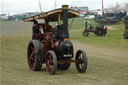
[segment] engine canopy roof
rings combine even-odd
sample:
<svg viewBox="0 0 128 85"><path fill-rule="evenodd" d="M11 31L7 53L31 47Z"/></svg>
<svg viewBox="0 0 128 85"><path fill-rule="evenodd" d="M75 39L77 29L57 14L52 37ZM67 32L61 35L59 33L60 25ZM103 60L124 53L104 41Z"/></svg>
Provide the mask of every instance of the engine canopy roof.
<svg viewBox="0 0 128 85"><path fill-rule="evenodd" d="M60 20L63 20L63 8L58 8L60 9L57 9L46 12L41 13L30 17L24 19L25 22L30 22L37 19L46 19L50 22L58 21L58 15L60 15ZM68 11L68 19L71 18L79 17L80 15L81 14L77 11L71 9L67 9Z"/></svg>

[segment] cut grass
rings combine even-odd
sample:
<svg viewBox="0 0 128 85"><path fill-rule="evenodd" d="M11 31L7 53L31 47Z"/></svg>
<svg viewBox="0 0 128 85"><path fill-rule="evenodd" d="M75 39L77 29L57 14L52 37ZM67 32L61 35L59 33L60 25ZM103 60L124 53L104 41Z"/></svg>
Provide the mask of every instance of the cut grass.
<svg viewBox="0 0 128 85"><path fill-rule="evenodd" d="M0 48L1 55L0 58L0 69L1 67L0 74L0 84L3 85L54 85L104 85L125 85L128 83L127 78L128 80L128 75L127 71L128 71L127 55L126 50L128 50L127 40L124 40L122 35L123 31L123 29L116 30L112 30L108 31L108 34L104 37L98 37L94 35L91 33L88 37L84 37L82 36L82 32L84 29L84 20L82 19L77 19L74 23L72 28L70 31L71 37L74 43L75 50L76 52L76 49L82 48L87 51L86 52L88 56L88 65L87 72L83 74L77 72L76 67L75 69L75 64L71 64L71 66L68 71L63 71L57 70L57 74L53 76L48 74L45 69L45 64L43 64L42 70L37 72L34 72L30 71L27 62L27 53L26 53L29 40L31 40L31 24L27 25L23 25L25 24L20 22L18 23L17 21L17 25L21 24L22 25L24 29L21 33L17 34L17 30L19 30L13 26L12 27L14 29L15 29L14 33L7 32L8 34L9 35L0 37L0 43L1 41ZM117 53L112 53L110 52L115 52L117 51L121 51L117 54L118 56L114 55ZM119 53L124 53L123 56L119 56L122 54ZM107 51L103 54L102 51ZM11 30L11 25L10 26L9 24L10 28ZM122 61L125 60L125 62Z"/></svg>
<svg viewBox="0 0 128 85"><path fill-rule="evenodd" d="M128 64L123 64L115 62L110 61L103 58L101 58L94 56L89 56L88 54L88 62L89 62L88 66L87 73L83 74L77 72L74 64L72 64L70 69L66 71L57 71L56 75L53 76L48 74L45 69L45 65L43 65L43 69L39 72L33 72L29 70L27 63L26 56L26 52L28 41L30 40L30 36L13 36L9 37L3 37L2 40L2 49L1 64L2 69L1 71L2 79L0 79L2 84L3 85L15 85L13 84L22 85L36 85L34 84L43 85L50 85L54 84L59 85L72 85L70 84L78 85L76 84L82 85L86 85L84 84L91 85L103 85L101 84L108 85L118 85L127 83L128 74L127 72L128 68L125 67L128 65ZM105 57L109 57L111 56L107 56ZM20 37L20 41L19 39Z"/></svg>

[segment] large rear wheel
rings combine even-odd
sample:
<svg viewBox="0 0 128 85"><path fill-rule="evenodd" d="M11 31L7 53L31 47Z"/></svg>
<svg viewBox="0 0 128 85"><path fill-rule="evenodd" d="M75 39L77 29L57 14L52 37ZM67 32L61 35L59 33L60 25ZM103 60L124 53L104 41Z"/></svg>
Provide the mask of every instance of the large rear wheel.
<svg viewBox="0 0 128 85"><path fill-rule="evenodd" d="M78 71L78 72L82 73L86 72L87 66L87 57L85 51L82 50L78 50L76 54L75 61L76 59L76 67Z"/></svg>
<svg viewBox="0 0 128 85"><path fill-rule="evenodd" d="M50 74L54 75L56 73L57 67L57 60L56 55L54 51L48 51L46 58L46 64L47 72Z"/></svg>
<svg viewBox="0 0 128 85"><path fill-rule="evenodd" d="M39 48L40 48L40 43L41 45L40 41L36 40L31 40L29 43L28 47L27 56L28 63L29 67L32 71L37 71L41 70L42 64L42 59L41 52Z"/></svg>

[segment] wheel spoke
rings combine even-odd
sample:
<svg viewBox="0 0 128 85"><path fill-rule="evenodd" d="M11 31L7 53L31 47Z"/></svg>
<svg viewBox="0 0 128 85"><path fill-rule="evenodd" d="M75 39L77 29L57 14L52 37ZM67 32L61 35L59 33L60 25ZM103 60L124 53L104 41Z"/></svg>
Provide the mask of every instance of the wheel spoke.
<svg viewBox="0 0 128 85"><path fill-rule="evenodd" d="M51 71L50 65L48 63L47 67L48 71Z"/></svg>
<svg viewBox="0 0 128 85"><path fill-rule="evenodd" d="M82 64L80 64L80 69L82 69Z"/></svg>
<svg viewBox="0 0 128 85"><path fill-rule="evenodd" d="M81 56L81 60L83 58L83 54L81 52L80 56L81 54L80 58Z"/></svg>
<svg viewBox="0 0 128 85"><path fill-rule="evenodd" d="M51 69L51 57L53 57L49 54L48 53L47 62L47 67L48 71L51 71L52 67Z"/></svg>
<svg viewBox="0 0 128 85"><path fill-rule="evenodd" d="M32 47L31 46L32 51L34 51L36 50Z"/></svg>
<svg viewBox="0 0 128 85"><path fill-rule="evenodd" d="M49 53L49 58L50 62L52 60L51 56L52 57Z"/></svg>
<svg viewBox="0 0 128 85"><path fill-rule="evenodd" d="M51 71L51 67L48 59L47 63L47 67L48 71Z"/></svg>
<svg viewBox="0 0 128 85"><path fill-rule="evenodd" d="M30 61L31 65L34 66L35 64L35 51L34 47L31 46L30 48L31 48Z"/></svg>
<svg viewBox="0 0 128 85"><path fill-rule="evenodd" d="M81 65L81 70L83 67L83 62Z"/></svg>
<svg viewBox="0 0 128 85"><path fill-rule="evenodd" d="M53 65L53 62L52 55L49 55L49 64L52 65Z"/></svg>

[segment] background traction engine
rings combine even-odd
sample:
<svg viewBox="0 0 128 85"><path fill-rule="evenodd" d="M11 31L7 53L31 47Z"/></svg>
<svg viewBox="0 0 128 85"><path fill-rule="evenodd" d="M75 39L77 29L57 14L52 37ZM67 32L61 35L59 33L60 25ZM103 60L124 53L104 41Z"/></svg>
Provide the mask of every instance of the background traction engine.
<svg viewBox="0 0 128 85"><path fill-rule="evenodd" d="M94 27L91 25L90 26L86 20L85 24L85 28L83 32L83 36L85 37L89 35L89 32L93 32L96 36L105 36L107 32L107 28L104 28L104 25L102 25Z"/></svg>

